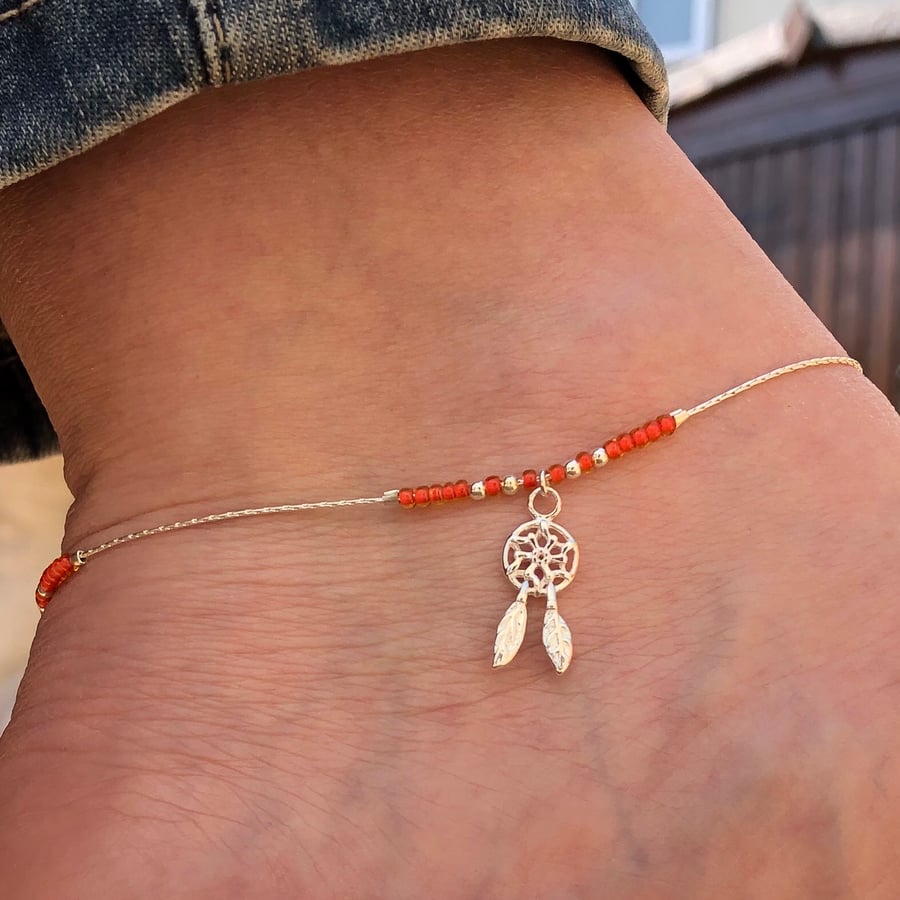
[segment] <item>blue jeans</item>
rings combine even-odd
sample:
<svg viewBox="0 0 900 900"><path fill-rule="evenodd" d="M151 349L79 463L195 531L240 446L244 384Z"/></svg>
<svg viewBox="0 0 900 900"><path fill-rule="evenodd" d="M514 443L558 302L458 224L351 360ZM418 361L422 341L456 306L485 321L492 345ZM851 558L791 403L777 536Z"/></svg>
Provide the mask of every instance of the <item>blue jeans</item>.
<svg viewBox="0 0 900 900"><path fill-rule="evenodd" d="M256 80L318 66L343 64L375 57L468 41L511 37L542 36L591 43L619 55L631 75L631 82L653 113L664 120L667 106L667 84L662 57L628 0L357 0L37 0L0 0L0 189L81 151L208 87Z"/></svg>
<svg viewBox="0 0 900 900"><path fill-rule="evenodd" d="M204 89L232 82L246 82L320 66L335 65L460 42L515 37L542 36L593 44L616 55L636 92L661 122L666 119L668 92L663 59L628 0L387 0L52 0L0 0L0 189L81 152ZM56 449L56 437L19 357L0 322L0 461L32 458Z"/></svg>

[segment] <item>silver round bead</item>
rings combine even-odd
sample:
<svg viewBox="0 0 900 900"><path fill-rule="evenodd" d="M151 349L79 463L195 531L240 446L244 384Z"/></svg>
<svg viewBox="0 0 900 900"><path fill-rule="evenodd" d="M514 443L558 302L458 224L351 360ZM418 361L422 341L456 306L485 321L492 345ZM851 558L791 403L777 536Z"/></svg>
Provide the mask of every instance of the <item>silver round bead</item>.
<svg viewBox="0 0 900 900"><path fill-rule="evenodd" d="M479 500L484 499L486 495L485 485L483 481L476 481L471 484L470 489L470 495L472 499Z"/></svg>
<svg viewBox="0 0 900 900"><path fill-rule="evenodd" d="M505 495L512 495L518 492L520 486L518 478L512 474L504 478L502 484L502 490Z"/></svg>
<svg viewBox="0 0 900 900"><path fill-rule="evenodd" d="M579 477L582 473L581 467L577 460L571 459L565 464L566 476L571 479Z"/></svg>
<svg viewBox="0 0 900 900"><path fill-rule="evenodd" d="M608 454L602 446L593 451L592 456L595 466L600 467L605 465L609 460Z"/></svg>

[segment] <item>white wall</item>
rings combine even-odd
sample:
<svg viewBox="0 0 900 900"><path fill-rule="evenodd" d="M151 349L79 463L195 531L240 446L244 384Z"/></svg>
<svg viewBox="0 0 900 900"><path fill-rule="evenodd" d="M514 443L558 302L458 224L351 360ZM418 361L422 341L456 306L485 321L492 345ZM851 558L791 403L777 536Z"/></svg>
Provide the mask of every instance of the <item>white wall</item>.
<svg viewBox="0 0 900 900"><path fill-rule="evenodd" d="M63 480L61 456L38 461L0 466L0 732L6 725L39 616L33 597L35 584L45 566L59 554L65 514L72 499Z"/></svg>
<svg viewBox="0 0 900 900"><path fill-rule="evenodd" d="M758 27L784 18L791 5L791 0L718 0L714 27L715 39L719 43ZM897 0L866 0L854 3L847 0L807 0L807 6L814 11L818 8L839 6L880 7L898 6Z"/></svg>

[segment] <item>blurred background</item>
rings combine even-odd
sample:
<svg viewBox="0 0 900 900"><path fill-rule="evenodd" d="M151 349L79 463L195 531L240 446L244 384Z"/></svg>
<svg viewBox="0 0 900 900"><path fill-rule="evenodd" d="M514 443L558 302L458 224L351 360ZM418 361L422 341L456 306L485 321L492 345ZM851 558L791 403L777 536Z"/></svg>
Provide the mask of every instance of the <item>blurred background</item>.
<svg viewBox="0 0 900 900"><path fill-rule="evenodd" d="M781 0L634 0L635 6L662 47L671 68L672 93L671 134L783 273L889 398L900 409L900 29L900 2L851 3L826 0L804 4ZM32 595L43 567L59 553L65 511L71 499L63 481L61 459L55 458L0 467L0 730L7 721L38 617Z"/></svg>

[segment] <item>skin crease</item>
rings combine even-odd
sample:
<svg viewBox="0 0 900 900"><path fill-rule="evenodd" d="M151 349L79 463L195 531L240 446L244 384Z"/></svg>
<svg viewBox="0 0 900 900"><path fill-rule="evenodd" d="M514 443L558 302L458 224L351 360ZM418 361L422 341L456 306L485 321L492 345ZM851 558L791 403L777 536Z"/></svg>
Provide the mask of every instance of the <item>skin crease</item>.
<svg viewBox="0 0 900 900"><path fill-rule="evenodd" d="M832 368L790 375L696 418L673 437L564 487L560 522L580 540L581 568L558 602L574 633L575 659L566 676L555 676L541 646L536 605L522 651L505 671L489 668L494 627L514 595L497 562L505 536L527 517L523 496L426 511L371 507L231 523L146 540L98 557L62 589L42 621L12 722L0 743L0 856L10 897L175 898L418 897L467 898L895 898L898 878L898 527L900 427L884 397L854 371ZM550 464L677 406L687 406L779 364L841 351L599 53L587 47L547 41L506 41L433 51L209 93L0 195L0 310L59 432L75 502L66 525L66 550L171 519L249 505L379 494L383 489Z"/></svg>

